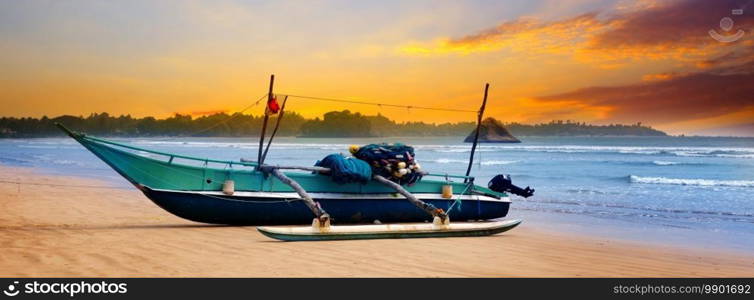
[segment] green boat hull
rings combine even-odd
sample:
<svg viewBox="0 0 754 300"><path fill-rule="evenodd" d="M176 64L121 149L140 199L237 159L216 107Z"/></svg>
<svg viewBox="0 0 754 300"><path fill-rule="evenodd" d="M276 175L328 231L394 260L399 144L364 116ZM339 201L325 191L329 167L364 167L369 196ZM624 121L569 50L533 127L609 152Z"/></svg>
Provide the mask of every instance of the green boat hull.
<svg viewBox="0 0 754 300"><path fill-rule="evenodd" d="M244 225L285 224L309 224L313 216L310 210L300 201L292 188L275 178L257 170L255 163L197 158L145 149L73 132L60 126L72 137L138 188L157 205L177 216L194 221L206 223ZM340 184L334 182L326 175L298 172L286 172L287 176L298 182L333 218L334 222L371 222L375 220L386 222L413 222L430 220L429 216L387 187L377 182ZM449 211L452 220L472 220L502 218L507 214L510 202L506 194L496 192L480 186L443 180L424 179L406 189L421 199L443 209L454 208ZM234 181L235 191L232 195L222 194L223 182ZM441 193L443 185L451 185L454 192L453 198L442 198Z"/></svg>

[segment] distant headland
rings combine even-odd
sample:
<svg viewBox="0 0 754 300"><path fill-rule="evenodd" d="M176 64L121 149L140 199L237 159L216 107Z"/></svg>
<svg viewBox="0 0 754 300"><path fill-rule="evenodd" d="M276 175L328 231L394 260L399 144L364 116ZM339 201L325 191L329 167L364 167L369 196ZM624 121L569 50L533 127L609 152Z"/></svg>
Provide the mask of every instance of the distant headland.
<svg viewBox="0 0 754 300"><path fill-rule="evenodd" d="M64 134L53 125L57 121L75 130L101 136L130 136L149 137L172 136L201 137L229 137L258 136L261 130L262 116L219 113L196 118L186 115L177 114L160 120L153 117L134 118L129 115L112 116L107 113L95 113L86 117L65 115L52 118L30 118L0 117L0 138L56 137ZM278 136L317 137L379 137L402 136L466 136L476 128L475 122L444 123L440 124L417 122L398 123L382 115L366 115L345 110L328 112L321 118L308 119L295 112L285 112L278 132ZM667 134L640 123L629 125L614 124L608 125L597 125L568 121L552 121L548 123L534 124L502 123L512 135L519 136L666 136ZM273 116L269 124L275 124L277 116Z"/></svg>
<svg viewBox="0 0 754 300"><path fill-rule="evenodd" d="M467 143L472 143L476 140L482 143L520 143L521 141L511 134L500 121L493 118L487 118L481 122L478 137L476 134L476 130L472 130L464 140Z"/></svg>

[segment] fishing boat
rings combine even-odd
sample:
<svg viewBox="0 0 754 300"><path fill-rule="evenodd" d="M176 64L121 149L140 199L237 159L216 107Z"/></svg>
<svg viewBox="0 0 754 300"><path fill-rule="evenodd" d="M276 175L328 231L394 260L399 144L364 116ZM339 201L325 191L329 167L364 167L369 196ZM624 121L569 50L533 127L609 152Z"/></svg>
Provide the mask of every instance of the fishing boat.
<svg viewBox="0 0 754 300"><path fill-rule="evenodd" d="M264 162L278 124L268 141L267 148L263 151L268 112L266 113L256 161L242 159L231 161L195 157L146 149L73 131L61 124L56 125L126 179L159 207L181 218L203 223L237 225L277 225L314 224L303 231L299 230L259 227L263 234L282 240L301 240L449 236L473 236L494 234L513 228L520 222L489 222L472 225L450 224L448 220L487 220L503 218L507 215L511 202L508 191L516 191L510 183L500 189L475 185L473 176L436 173L423 173L425 178L410 185L402 185L377 175L367 183L336 183L329 177L327 168L316 167L271 165ZM421 227L372 227L349 227L356 231L330 228L330 221L340 224L359 223L374 223L433 222ZM270 86L270 99L272 94L273 75Z"/></svg>

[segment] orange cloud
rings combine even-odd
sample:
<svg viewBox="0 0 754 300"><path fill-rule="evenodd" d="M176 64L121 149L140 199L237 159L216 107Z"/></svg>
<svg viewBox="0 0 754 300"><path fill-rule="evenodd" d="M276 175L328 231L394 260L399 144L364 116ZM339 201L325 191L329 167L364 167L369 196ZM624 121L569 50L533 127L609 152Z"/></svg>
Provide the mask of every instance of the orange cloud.
<svg viewBox="0 0 754 300"><path fill-rule="evenodd" d="M617 68L637 61L670 60L693 66L716 55L723 55L751 42L751 29L754 25L754 20L751 13L735 17L736 30L745 30L748 34L745 39L734 44L717 42L709 36L708 31L717 28L721 18L730 15L731 8L739 7L734 0L713 1L701 0L645 2L629 8L619 6L611 11L588 13L561 20L546 22L531 18L519 18L473 34L456 38L439 38L429 43L412 43L399 48L401 53L409 55L443 55L454 54L461 55L508 50L527 55L544 53L568 55L577 61L605 68Z"/></svg>
<svg viewBox="0 0 754 300"><path fill-rule="evenodd" d="M662 72L664 73L647 74L642 77L642 81L648 82L655 81L659 81L672 79L677 77L687 75L682 73L676 72Z"/></svg>
<svg viewBox="0 0 754 300"><path fill-rule="evenodd" d="M410 55L457 54L463 55L482 52L498 51L504 49L509 49L514 51L544 53L565 53L569 49L585 42L588 35L605 27L604 21L600 21L595 13L588 13L560 21L548 22L543 22L533 18L520 18L516 20L503 23L492 28L484 30L478 33L458 38L440 38L429 44L411 44L401 47L400 52Z"/></svg>

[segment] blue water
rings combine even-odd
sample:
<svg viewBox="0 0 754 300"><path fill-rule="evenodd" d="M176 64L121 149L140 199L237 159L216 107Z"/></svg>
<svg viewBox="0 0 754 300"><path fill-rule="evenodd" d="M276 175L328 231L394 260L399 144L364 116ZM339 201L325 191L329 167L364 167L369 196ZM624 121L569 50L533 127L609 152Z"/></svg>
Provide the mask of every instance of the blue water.
<svg viewBox="0 0 754 300"><path fill-rule="evenodd" d="M556 138L524 138L523 144L481 145L471 174L477 177L477 183L484 185L493 176L500 173L511 174L515 184L536 188L535 196L528 199L515 197L509 217L523 218L528 226L590 234L611 239L641 240L652 243L709 248L721 248L752 252L754 246L754 138L655 137L641 138L610 138L560 137ZM22 139L0 140L0 164L34 167L49 173L91 177L108 180L117 185L128 186L127 182L73 140L62 139ZM256 157L256 141L250 139L222 138L152 139L133 138L117 140L146 148L195 156L234 160ZM348 145L380 142L385 139L316 139L278 138L269 155L268 162L295 165L310 165L330 153L347 152ZM423 169L435 173L461 174L465 172L470 146L459 142L460 138L423 138L392 139L415 146L418 160ZM9 175L0 175L4 180Z"/></svg>

